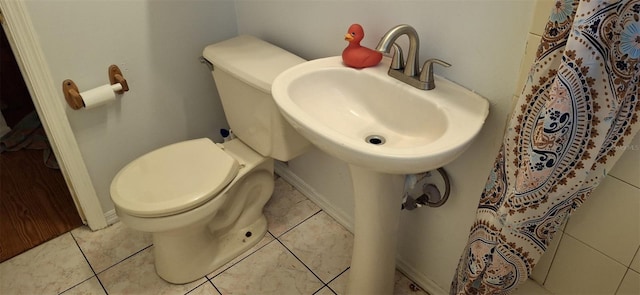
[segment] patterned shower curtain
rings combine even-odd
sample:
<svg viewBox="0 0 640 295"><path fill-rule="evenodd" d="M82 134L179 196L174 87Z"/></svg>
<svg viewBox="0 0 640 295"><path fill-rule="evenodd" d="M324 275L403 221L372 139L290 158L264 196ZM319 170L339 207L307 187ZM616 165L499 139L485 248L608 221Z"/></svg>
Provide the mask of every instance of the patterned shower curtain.
<svg viewBox="0 0 640 295"><path fill-rule="evenodd" d="M475 221L452 283L450 294L508 294L528 278L533 268L566 218L586 200L628 145L639 126L640 102L640 0L623 1L581 0L557 0L553 9L537 52L537 57L510 121L500 150L480 200Z"/></svg>

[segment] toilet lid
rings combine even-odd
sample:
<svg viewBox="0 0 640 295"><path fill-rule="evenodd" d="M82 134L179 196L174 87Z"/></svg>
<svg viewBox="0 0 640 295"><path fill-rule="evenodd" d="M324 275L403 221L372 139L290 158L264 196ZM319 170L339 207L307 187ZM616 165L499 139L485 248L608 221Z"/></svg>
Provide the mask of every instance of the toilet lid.
<svg viewBox="0 0 640 295"><path fill-rule="evenodd" d="M238 172L239 166L238 161L226 153L209 139L203 138L173 144L153 151L138 158L127 165L116 175L111 184L111 197L117 208L131 215L145 217L155 217L175 214L189 210L213 198L232 181Z"/></svg>

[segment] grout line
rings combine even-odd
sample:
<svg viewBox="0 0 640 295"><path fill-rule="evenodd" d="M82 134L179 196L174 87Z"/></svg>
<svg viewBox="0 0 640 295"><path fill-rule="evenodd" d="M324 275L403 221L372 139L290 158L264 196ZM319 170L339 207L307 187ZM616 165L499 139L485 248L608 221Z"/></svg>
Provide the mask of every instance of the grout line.
<svg viewBox="0 0 640 295"><path fill-rule="evenodd" d="M306 268L323 284L323 286L324 288L325 283L322 279L317 276L304 262L283 243L278 239L275 240L279 243L290 253ZM316 292L319 291L318 289ZM322 287L320 288L321 290L322 288Z"/></svg>
<svg viewBox="0 0 640 295"><path fill-rule="evenodd" d="M214 276L210 278L206 274L205 277L209 280L211 280L215 278L231 268L249 257L253 255L260 250L270 244L274 241L276 240L275 236L274 239L268 242L246 256L227 267ZM271 233L267 231L267 233L271 235L273 237ZM215 283L214 285L212 281L211 282L214 286L215 288ZM215 271L218 269L214 270Z"/></svg>
<svg viewBox="0 0 640 295"><path fill-rule="evenodd" d="M325 284L325 282L316 275L299 257L280 240L281 236L282 237L297 227L321 212L322 212L322 209L319 209L319 210L295 225L281 234L277 237L274 235L274 240L276 240L300 262L317 278L318 278L321 283ZM313 293L311 294L314 294L319 291L322 287L320 289Z"/></svg>
<svg viewBox="0 0 640 295"><path fill-rule="evenodd" d="M330 291L337 295L339 293L336 291L328 285L330 284L336 280L341 276L347 272L350 268L350 266L345 269L345 270L341 272L328 282L326 283L327 289L328 287Z"/></svg>
<svg viewBox="0 0 640 295"><path fill-rule="evenodd" d="M122 259L105 268L105 269L99 272L96 272L91 264L88 260L82 249L79 245L75 237L71 232L69 232L73 238L76 244L80 250L91 269L97 277L97 275L102 273L107 270L124 261L141 252L154 245L153 244L153 243L150 244L137 251Z"/></svg>
<svg viewBox="0 0 640 295"><path fill-rule="evenodd" d="M334 281L343 274L347 272L350 268L350 266L345 269L345 270L341 272L332 279L327 282L327 286L328 285Z"/></svg>
<svg viewBox="0 0 640 295"><path fill-rule="evenodd" d="M332 292L332 294L338 295L338 292L333 289L327 284L328 285L326 285L328 289Z"/></svg>
<svg viewBox="0 0 640 295"><path fill-rule="evenodd" d="M194 291L195 289L199 288L204 285L208 282L211 283L205 275L204 277L202 277L206 280L202 283L193 288L185 293L185 295L187 295ZM214 287L215 289L215 286Z"/></svg>
<svg viewBox="0 0 640 295"><path fill-rule="evenodd" d="M619 264L625 267L625 268L629 268L629 265L625 265L625 264L621 262L607 254L602 251L603 250L598 249L584 241L566 232L563 233L565 234L576 240L582 244L595 251L603 255L614 262ZM632 262L634 257L632 256L632 260L628 263Z"/></svg>
<svg viewBox="0 0 640 295"><path fill-rule="evenodd" d="M639 255L640 257L640 245L637 250L636 251L636 252L632 258L632 259L628 267L633 270L637 272L640 272L640 269L636 270L632 268L631 267L631 266L635 260Z"/></svg>
<svg viewBox="0 0 640 295"><path fill-rule="evenodd" d="M84 258L94 275L97 275L93 267L89 261L81 247L79 246L78 242L75 237L70 231L69 233L71 236L74 242L80 251Z"/></svg>
<svg viewBox="0 0 640 295"><path fill-rule="evenodd" d="M619 282L616 288L616 292L615 290L614 294L618 294L618 292L620 288L621 287L624 280L624 279L630 270L630 268L627 268L625 272L622 277L621 277Z"/></svg>
<svg viewBox="0 0 640 295"><path fill-rule="evenodd" d="M222 294L222 293L212 281L207 276L207 279L209 282L214 288L218 293L218 294Z"/></svg>
<svg viewBox="0 0 640 295"><path fill-rule="evenodd" d="M326 284L323 284L320 288L312 293L310 294L314 295L318 294L321 290L327 286Z"/></svg>
<svg viewBox="0 0 640 295"><path fill-rule="evenodd" d="M57 294L61 295L80 285L86 282L95 277L98 278L96 277L98 276L94 275L90 277L68 288ZM108 294L104 288L101 283L100 284L105 292L105 294ZM99 279L98 280L99 282Z"/></svg>
<svg viewBox="0 0 640 295"><path fill-rule="evenodd" d="M69 231L69 233L74 241L74 242L80 251L84 258L94 275L91 277L83 281L64 291L63 293L87 281L94 277L96 278L106 295L108 293L105 287L97 275L97 274L93 267L86 256L72 232L73 231Z"/></svg>
<svg viewBox="0 0 640 295"><path fill-rule="evenodd" d="M277 239L283 236L295 228L308 220L318 214L324 210L321 209L317 209L319 210L315 212L301 221L294 225L290 228L285 231L278 236L276 236L274 235L270 232L275 239Z"/></svg>
<svg viewBox="0 0 640 295"><path fill-rule="evenodd" d="M326 284L325 284L313 293L311 294L314 295L319 294L319 292L325 288L327 288L331 293L335 295L336 293Z"/></svg>
<svg viewBox="0 0 640 295"><path fill-rule="evenodd" d="M96 278L102 288L106 295L108 295L109 294L104 285L101 281L99 277L96 274L95 276Z"/></svg>
<svg viewBox="0 0 640 295"><path fill-rule="evenodd" d="M125 261L139 253L153 246L153 244L151 244L139 250L124 258L108 267L96 274L96 275L99 274L103 273L108 270L121 263Z"/></svg>
<svg viewBox="0 0 640 295"><path fill-rule="evenodd" d="M547 270L546 271L544 278L541 284L541 286L544 286L548 278L550 272L552 268L554 262L556 258L557 253L560 248L561 243L564 237L565 232L563 231L558 232L560 233L558 242L557 247L555 247L551 261ZM567 223L566 221L565 224Z"/></svg>
<svg viewBox="0 0 640 295"><path fill-rule="evenodd" d="M571 216L565 216L565 217L558 231L554 234L556 235L552 240L551 242L554 242L554 238L558 240L557 245L553 251L553 255L550 262L548 267L545 272L544 278L543 278L542 282L538 282L534 280L539 286L546 290L548 290L544 287L549 275L553 265L556 259L556 256L560 248L560 246L565 234L565 230ZM549 249L550 243L545 250L545 254ZM535 270L535 265L534 268Z"/></svg>
<svg viewBox="0 0 640 295"><path fill-rule="evenodd" d="M640 189L640 187L637 186L629 182L618 177L614 175L611 175L610 172L610 170L607 175L608 176L616 179L617 180L622 182L626 184L631 186L636 189Z"/></svg>

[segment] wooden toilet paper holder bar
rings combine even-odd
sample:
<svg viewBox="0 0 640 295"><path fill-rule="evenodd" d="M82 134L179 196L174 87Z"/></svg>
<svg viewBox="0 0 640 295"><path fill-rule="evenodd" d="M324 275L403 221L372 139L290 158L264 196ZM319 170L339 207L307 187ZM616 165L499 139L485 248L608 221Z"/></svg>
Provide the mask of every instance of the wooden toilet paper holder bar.
<svg viewBox="0 0 640 295"><path fill-rule="evenodd" d="M77 86L71 79L63 80L62 86L64 95L67 102L72 109L77 110L83 108L85 104L79 91ZM111 65L108 70L109 79L111 86L118 83L122 86L122 90L115 92L118 94L122 94L129 90L128 84L126 80L123 76L119 68L115 65Z"/></svg>

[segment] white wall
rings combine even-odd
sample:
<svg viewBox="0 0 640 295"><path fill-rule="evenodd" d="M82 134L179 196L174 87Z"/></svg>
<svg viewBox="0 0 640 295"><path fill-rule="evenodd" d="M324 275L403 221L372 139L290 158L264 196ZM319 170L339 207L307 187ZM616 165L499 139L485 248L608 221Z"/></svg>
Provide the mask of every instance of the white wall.
<svg viewBox="0 0 640 295"><path fill-rule="evenodd" d="M27 0L27 7L54 79L60 83L67 78L72 79L82 91L108 83L107 69L110 64L118 64L131 89L115 103L88 110L75 111L69 108L67 114L104 212L112 211L113 205L109 196L109 185L116 172L134 158L163 145L191 138L208 137L219 140L218 130L227 126L210 72L197 60L206 45L234 36L237 32L233 0L135 1L119 1L97 0L88 1L38 0Z"/></svg>
<svg viewBox="0 0 640 295"><path fill-rule="evenodd" d="M447 69L436 68L436 72L486 97L491 103L490 113L483 131L468 151L457 160L445 167L452 179L452 194L447 204L439 208L423 208L402 214L398 258L414 279L427 284L434 283L442 290L448 290L459 257L466 241L480 194L502 138L504 125L511 110L511 103L534 5L533 1L495 1L489 0L441 1L261 1L235 0L239 33L253 34L309 59L339 55L346 44L342 37L351 23L357 22L363 25L366 35L362 45L374 47L381 35L394 25L406 23L415 27L421 38L421 61L435 56L454 65ZM335 215L348 224L352 218L353 203L346 164L333 159L318 150L289 162L288 169L306 185L321 197L321 202L333 208Z"/></svg>

